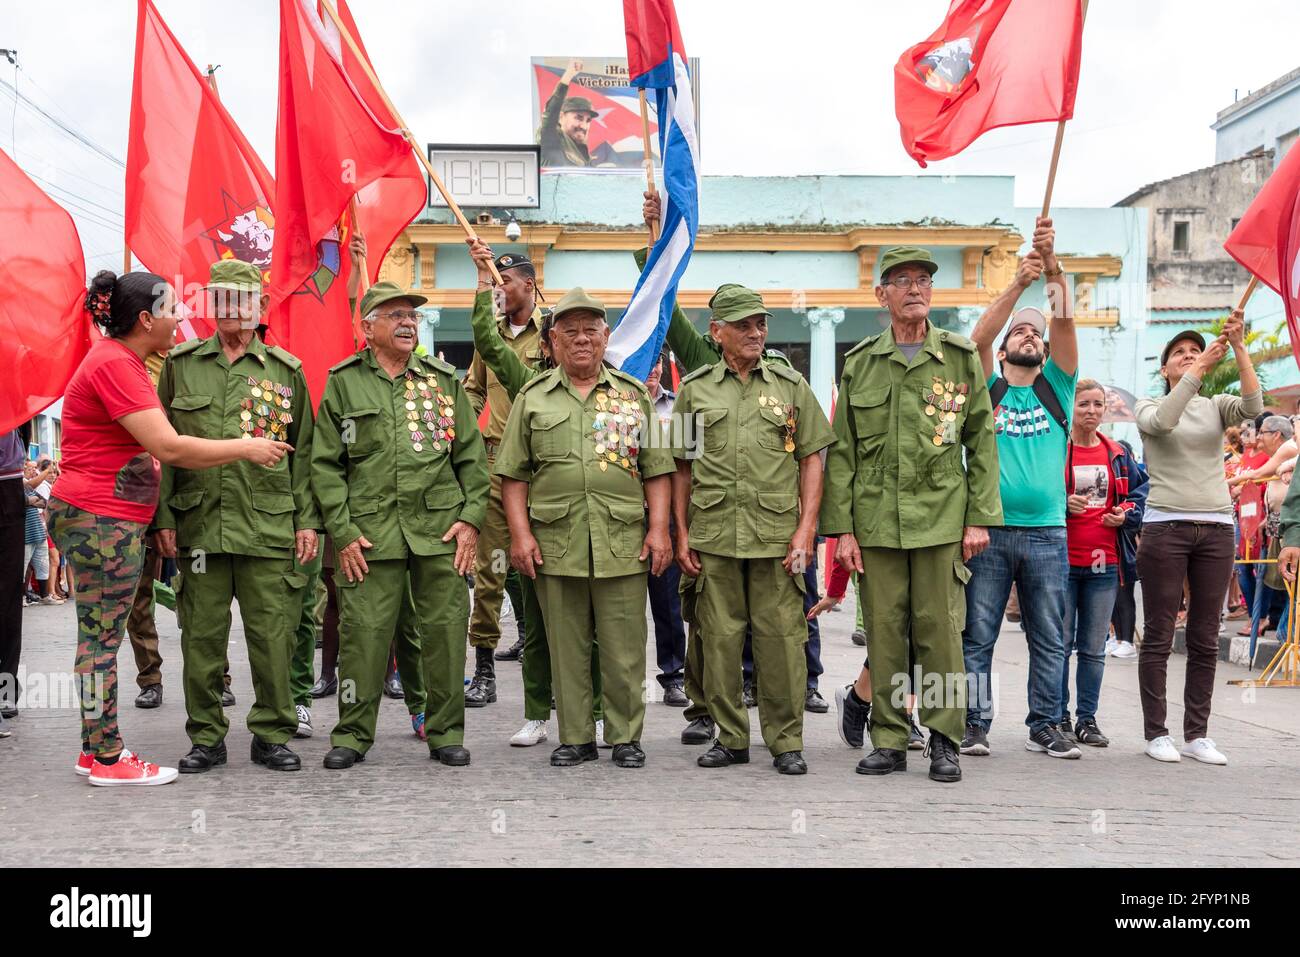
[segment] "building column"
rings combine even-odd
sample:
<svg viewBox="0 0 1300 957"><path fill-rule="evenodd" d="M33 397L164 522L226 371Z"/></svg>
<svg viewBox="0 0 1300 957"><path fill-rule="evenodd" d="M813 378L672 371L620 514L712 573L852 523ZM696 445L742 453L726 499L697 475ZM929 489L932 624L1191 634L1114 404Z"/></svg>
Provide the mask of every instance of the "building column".
<svg viewBox="0 0 1300 957"><path fill-rule="evenodd" d="M435 346L435 331L440 323L441 307L422 306L417 310L421 316L418 326L418 342L427 349L430 355L436 355Z"/></svg>
<svg viewBox="0 0 1300 957"><path fill-rule="evenodd" d="M810 386L826 413L830 414L832 392L834 384L835 370L836 339L835 328L845 319L845 309L841 307L818 307L807 310L807 321L810 331L810 353L809 370Z"/></svg>

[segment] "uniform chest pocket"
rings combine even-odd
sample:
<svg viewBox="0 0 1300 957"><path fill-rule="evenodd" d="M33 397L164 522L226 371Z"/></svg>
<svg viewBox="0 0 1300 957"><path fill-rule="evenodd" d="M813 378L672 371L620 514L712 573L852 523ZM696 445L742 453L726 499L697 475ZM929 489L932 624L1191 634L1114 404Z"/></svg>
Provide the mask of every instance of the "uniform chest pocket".
<svg viewBox="0 0 1300 957"><path fill-rule="evenodd" d="M780 409L768 406L760 410L758 433L758 443L764 448L785 453L788 440L792 438L795 427L793 423L796 413L791 409L788 414Z"/></svg>
<svg viewBox="0 0 1300 957"><path fill-rule="evenodd" d="M177 431L184 434L195 435L203 435L202 425L206 414L213 402L214 397L208 394L188 393L172 397L170 406Z"/></svg>
<svg viewBox="0 0 1300 957"><path fill-rule="evenodd" d="M759 510L757 528L759 538L768 543L786 543L792 538L798 523L798 495L794 492L780 492L770 491L756 493Z"/></svg>
<svg viewBox="0 0 1300 957"><path fill-rule="evenodd" d="M380 408L358 408L344 411L340 419L340 436L349 457L353 459L362 458L376 452L382 444Z"/></svg>
<svg viewBox="0 0 1300 957"><path fill-rule="evenodd" d="M728 442L728 409L702 409L697 414L698 427L703 433L703 447L706 452L716 452L725 448Z"/></svg>
<svg viewBox="0 0 1300 957"><path fill-rule="evenodd" d="M890 407L889 403L890 387L885 387L851 394L850 399L851 412L855 433L860 440L883 434L888 431Z"/></svg>
<svg viewBox="0 0 1300 957"><path fill-rule="evenodd" d="M563 426L570 420L570 412L538 412L532 414L529 423L532 440L533 457L539 461L555 461L567 458L571 450L571 444L569 430Z"/></svg>
<svg viewBox="0 0 1300 957"><path fill-rule="evenodd" d="M639 503L614 502L607 505L610 514L609 535L611 551L617 556L623 558L638 558L645 536L645 508Z"/></svg>
<svg viewBox="0 0 1300 957"><path fill-rule="evenodd" d="M531 529L545 560L549 558L560 558L567 552L571 522L569 515L571 505L567 502L530 502L529 511Z"/></svg>
<svg viewBox="0 0 1300 957"><path fill-rule="evenodd" d="M425 491L424 499L429 525L429 533L440 540L458 519L464 500L464 494L459 485L449 484L431 487Z"/></svg>

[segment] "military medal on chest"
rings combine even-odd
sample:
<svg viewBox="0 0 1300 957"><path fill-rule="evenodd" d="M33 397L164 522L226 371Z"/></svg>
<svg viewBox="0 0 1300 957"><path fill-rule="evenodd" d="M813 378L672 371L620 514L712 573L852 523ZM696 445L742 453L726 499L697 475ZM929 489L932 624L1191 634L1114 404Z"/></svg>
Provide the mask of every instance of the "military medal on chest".
<svg viewBox="0 0 1300 957"><path fill-rule="evenodd" d="M592 439L598 465L601 471L607 471L611 464L629 470L633 476L637 475L637 460L640 438L646 419L635 393L629 390L598 389L594 399L597 409L592 426Z"/></svg>
<svg viewBox="0 0 1300 957"><path fill-rule="evenodd" d="M455 438L455 418L454 399L443 391L436 377L418 374L411 370L406 370L404 384L404 404L406 427L414 452L423 452L428 439L433 451L442 452L445 448L449 450Z"/></svg>
<svg viewBox="0 0 1300 957"><path fill-rule="evenodd" d="M777 414L783 421L785 451L791 453L795 451L795 436L797 423L795 406L791 403L783 403L776 397L760 393L758 400L760 408L770 410Z"/></svg>
<svg viewBox="0 0 1300 957"><path fill-rule="evenodd" d="M266 379L259 380L249 375L246 380L249 393L240 403L240 429L243 438L254 438L267 437L283 441L287 440L287 428L294 421L291 412L293 391L291 387Z"/></svg>
<svg viewBox="0 0 1300 957"><path fill-rule="evenodd" d="M955 442L955 423L957 413L966 402L970 387L965 383L956 383L934 374L930 391L923 396L926 405L923 412L934 420L933 444L937 446Z"/></svg>

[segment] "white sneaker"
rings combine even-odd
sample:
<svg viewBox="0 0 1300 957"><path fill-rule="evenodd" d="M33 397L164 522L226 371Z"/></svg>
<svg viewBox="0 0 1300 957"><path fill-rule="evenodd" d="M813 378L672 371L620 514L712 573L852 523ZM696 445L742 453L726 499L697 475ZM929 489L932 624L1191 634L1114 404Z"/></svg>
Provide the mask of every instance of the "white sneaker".
<svg viewBox="0 0 1300 957"><path fill-rule="evenodd" d="M296 705L296 712L298 723L297 729L294 734L294 738L310 738L313 734L313 729L311 719L311 711L307 706L301 705Z"/></svg>
<svg viewBox="0 0 1300 957"><path fill-rule="evenodd" d="M613 747L606 742L604 733L605 725L603 719L596 721L595 725L596 729L596 743L598 748L607 749Z"/></svg>
<svg viewBox="0 0 1300 957"><path fill-rule="evenodd" d="M1111 652L1111 657L1122 659L1133 659L1139 656L1135 645L1131 642L1121 641L1117 641L1115 650Z"/></svg>
<svg viewBox="0 0 1300 957"><path fill-rule="evenodd" d="M1118 639L1113 636L1109 636L1106 641L1104 649L1104 656L1112 656L1117 649L1119 643Z"/></svg>
<svg viewBox="0 0 1300 957"><path fill-rule="evenodd" d="M1145 753L1150 757L1162 762L1174 763L1179 762L1181 758L1170 736L1166 735L1147 742Z"/></svg>
<svg viewBox="0 0 1300 957"><path fill-rule="evenodd" d="M511 746L522 747L534 746L548 738L547 720L529 719L520 730L513 735L509 742Z"/></svg>
<svg viewBox="0 0 1300 957"><path fill-rule="evenodd" d="M1200 762L1213 765L1224 765L1228 764L1226 756L1219 751L1211 738L1202 737L1185 742L1180 754Z"/></svg>

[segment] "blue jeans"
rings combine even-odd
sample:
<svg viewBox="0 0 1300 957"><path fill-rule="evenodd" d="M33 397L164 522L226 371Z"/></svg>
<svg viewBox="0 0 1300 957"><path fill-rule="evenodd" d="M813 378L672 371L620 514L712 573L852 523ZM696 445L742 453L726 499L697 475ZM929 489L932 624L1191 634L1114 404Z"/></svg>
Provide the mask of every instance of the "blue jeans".
<svg viewBox="0 0 1300 957"><path fill-rule="evenodd" d="M990 547L967 563L972 575L966 591L967 605L966 626L962 633L964 658L968 679L967 723L989 731L992 715L991 663L1012 583L1016 586L1029 649L1028 706L1027 725L1032 733L1060 719L1060 683L1064 656L1063 627L1066 587L1069 570L1065 527L989 527Z"/></svg>
<svg viewBox="0 0 1300 957"><path fill-rule="evenodd" d="M684 682L683 668L685 661L686 638L678 588L681 574L676 564L670 564L662 575L648 575L649 604L654 624L657 664L660 671L658 681L664 688Z"/></svg>
<svg viewBox="0 0 1300 957"><path fill-rule="evenodd" d="M1119 588L1118 566L1110 565L1097 572L1091 566L1070 566L1066 595L1064 625L1064 656L1061 685L1061 716L1064 723L1069 721L1069 664L1071 651L1077 651L1076 680L1077 696L1076 717L1080 720L1095 719L1105 665L1105 644L1116 596Z"/></svg>

